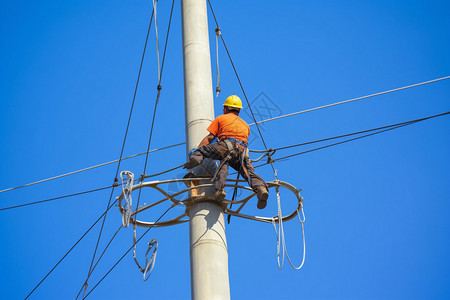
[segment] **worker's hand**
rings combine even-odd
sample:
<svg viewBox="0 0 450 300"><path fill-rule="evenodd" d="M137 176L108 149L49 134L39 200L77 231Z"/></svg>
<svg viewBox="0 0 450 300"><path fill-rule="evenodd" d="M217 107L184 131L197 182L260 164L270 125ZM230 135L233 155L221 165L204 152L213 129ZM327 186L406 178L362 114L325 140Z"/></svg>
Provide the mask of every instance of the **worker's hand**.
<svg viewBox="0 0 450 300"><path fill-rule="evenodd" d="M200 148L195 148L191 150L190 151L188 155L188 157L190 157L192 153L199 149Z"/></svg>
<svg viewBox="0 0 450 300"><path fill-rule="evenodd" d="M191 169L198 165L198 163L197 162L193 160L190 160L184 164L183 169Z"/></svg>

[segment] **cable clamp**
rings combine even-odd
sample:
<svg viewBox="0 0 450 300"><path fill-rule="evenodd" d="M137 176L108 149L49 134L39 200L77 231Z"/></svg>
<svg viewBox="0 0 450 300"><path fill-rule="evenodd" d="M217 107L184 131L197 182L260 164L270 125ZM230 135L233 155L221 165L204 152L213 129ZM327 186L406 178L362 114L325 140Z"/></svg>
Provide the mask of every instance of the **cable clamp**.
<svg viewBox="0 0 450 300"><path fill-rule="evenodd" d="M112 186L115 187L116 187L120 184L118 182L118 178L116 176L114 179L114 182Z"/></svg>
<svg viewBox="0 0 450 300"><path fill-rule="evenodd" d="M159 92L162 88L163 87L159 84L158 83L157 89Z"/></svg>
<svg viewBox="0 0 450 300"><path fill-rule="evenodd" d="M221 35L221 31L219 26L217 26L215 30L216 36L220 36Z"/></svg>
<svg viewBox="0 0 450 300"><path fill-rule="evenodd" d="M133 189L134 175L132 172L128 171L123 171L119 174L122 180L122 192L124 195L125 200L126 204L124 206L124 211L122 215L122 224L124 227L128 227L129 225L132 212L132 200L131 193ZM124 176L126 176L125 180Z"/></svg>

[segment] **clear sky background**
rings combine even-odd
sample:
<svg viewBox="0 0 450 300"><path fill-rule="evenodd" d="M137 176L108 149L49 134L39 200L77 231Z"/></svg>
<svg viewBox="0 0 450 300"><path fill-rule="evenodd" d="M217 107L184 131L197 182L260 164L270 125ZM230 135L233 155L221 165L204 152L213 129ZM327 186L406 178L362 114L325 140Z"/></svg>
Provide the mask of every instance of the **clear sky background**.
<svg viewBox="0 0 450 300"><path fill-rule="evenodd" d="M450 183L450 117L444 116L364 139L294 157L275 164L280 179L303 189L307 254L304 268L296 272L286 263L282 271L278 270L276 255L276 237L272 225L233 217L227 228L231 295L233 299L450 299ZM23 1L1 0L0 5L0 150L1 190L117 159L122 145L152 6L150 1ZM275 106L274 115L285 114L438 78L450 75L450 1L240 1L212 1L223 33L250 101L259 109L258 120L269 116L258 96L262 91ZM23 299L105 210L110 194L110 189L89 194L0 212L0 299ZM275 148L415 119L450 111L450 79L427 85L266 123L261 127L268 146ZM153 228L138 246L137 257L142 264L147 242L156 237L160 245L155 268L149 280L144 282L130 252L88 297L92 299L190 299L190 279L188 223L166 228ZM151 149L185 142L180 3L176 1ZM98 223L32 295L29 299L74 299L86 277L100 228ZM117 165L110 166L0 194L0 208L7 207L112 185ZM123 156L146 151L157 86L155 34L153 26ZM132 227L121 230L89 280L90 290L132 244ZM223 100L230 94L243 96L222 45L219 50L222 94L214 99L216 115L220 113ZM185 162L185 146L150 154L147 170L148 175ZM287 248L295 264L300 264L302 253L300 222L295 219L285 224ZM101 251L122 222L116 206L108 214L100 244ZM161 52L166 33L171 1L161 0L157 8ZM267 209L258 212L255 200L244 210L250 215L276 216L275 193L271 192ZM137 177L142 173L145 157L123 161L120 169L132 171ZM209 11L213 79L215 83L215 26ZM291 213L294 199L284 191L281 195L284 213ZM314 148L325 143L276 152L275 158ZM166 208L160 207L141 216L148 221L157 219ZM268 181L273 180L273 171L267 166L256 169ZM185 174L179 170L156 178L160 180L180 177ZM261 140L252 138L251 149L263 149ZM144 193L141 202L151 203L159 198ZM183 209L175 208L167 218L183 213Z"/></svg>

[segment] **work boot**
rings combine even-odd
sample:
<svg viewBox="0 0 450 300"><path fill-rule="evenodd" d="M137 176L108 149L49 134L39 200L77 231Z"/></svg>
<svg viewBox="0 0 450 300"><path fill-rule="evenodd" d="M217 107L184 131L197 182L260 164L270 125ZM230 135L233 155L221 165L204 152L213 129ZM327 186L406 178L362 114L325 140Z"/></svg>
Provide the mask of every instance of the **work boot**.
<svg viewBox="0 0 450 300"><path fill-rule="evenodd" d="M193 160L190 160L184 164L183 168L186 169L191 169L197 166L198 165L199 165L197 161Z"/></svg>
<svg viewBox="0 0 450 300"><path fill-rule="evenodd" d="M227 193L223 190L225 189L220 189L222 190L217 190L214 195L215 198L219 200L223 200L225 198L226 194Z"/></svg>
<svg viewBox="0 0 450 300"><path fill-rule="evenodd" d="M268 195L268 191L266 187L264 186L261 186L257 187L257 192L256 190L258 200L257 207L259 209L263 209L266 207L267 203Z"/></svg>

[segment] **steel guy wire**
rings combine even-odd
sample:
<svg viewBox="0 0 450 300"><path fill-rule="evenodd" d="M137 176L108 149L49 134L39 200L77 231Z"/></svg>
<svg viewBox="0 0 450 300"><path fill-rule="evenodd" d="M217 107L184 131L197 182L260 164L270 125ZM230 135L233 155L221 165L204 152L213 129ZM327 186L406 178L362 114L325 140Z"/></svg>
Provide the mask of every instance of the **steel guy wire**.
<svg viewBox="0 0 450 300"><path fill-rule="evenodd" d="M219 47L218 38L221 34L220 29L221 28L217 26L215 30L216 38L216 77L217 81L216 88L216 98L218 97L221 91L220 84L220 79L219 60Z"/></svg>
<svg viewBox="0 0 450 300"><path fill-rule="evenodd" d="M134 106L141 73L147 45L152 22L154 14L154 10L153 8L150 20L147 33L142 56L136 84L133 97L132 103L128 120L125 134L117 167L114 181L116 182L118 181L117 177L120 169L120 166L126 141L131 119ZM87 277L89 278L89 274L91 271L92 267L97 251L106 219L109 208L105 212L100 230L99 234L94 251L90 265L88 275ZM110 197L108 201L108 207L111 202L114 191L114 187L111 192Z"/></svg>
<svg viewBox="0 0 450 300"><path fill-rule="evenodd" d="M71 172L64 174L41 180L27 184L11 188L3 189L5 190L0 190L0 193L22 188L41 183L79 173L93 169L111 164L118 162L120 160L112 160L114 161L107 162L76 171ZM150 151L132 155L121 159L125 160L141 156L146 154L163 150L183 145L186 143L184 142L179 143L152 150ZM297 112L299 113L295 113L268 119L262 120L257 123L262 123L285 117L286 117L301 113L302 112ZM418 84L409 87L421 85L428 83L434 82L437 80L444 80L442 79L436 79L436 80ZM299 146L318 142L319 141L306 142L308 143L299 144ZM145 176L147 177L157 176L166 172L163 172L152 175ZM397 89L385 92L383 93L391 92L396 90L405 89L404 88ZM316 109L312 109L305 111L301 111L304 112L311 111L319 108L314 108ZM252 152L258 152L257 150L249 150ZM348 135L358 134L357 133L353 133ZM268 150L263 150L260 152L264 152ZM276 149L281 150L283 147ZM333 139L338 137L328 138ZM162 64L162 68L165 66ZM444 79L448 79L445 76ZM249 125L254 125L253 123ZM322 140L325 141L326 139Z"/></svg>
<svg viewBox="0 0 450 300"><path fill-rule="evenodd" d="M302 146L312 144L345 137L360 134L389 128L394 129L420 122L434 118L439 117L450 114L450 110L449 112L442 113L422 118L412 120L398 123L384 126L370 129L351 133L336 136L303 143L286 146L273 149L263 150L249 150L255 152L262 152L282 150L290 148ZM175 167L153 174L144 176L146 178L154 177L180 168L185 164L182 164ZM325 147L319 147L300 153L302 154L318 150ZM324 148L334 146L340 143L328 145ZM276 161L279 161L287 157L277 158ZM256 167L260 167L268 164L266 163L261 165L255 166ZM354 140L356 139L346 140L345 142ZM374 133L376 134L384 132L384 131ZM229 175L236 174L234 173L230 173ZM365 137L371 135L366 135Z"/></svg>
<svg viewBox="0 0 450 300"><path fill-rule="evenodd" d="M53 201L55 200L67 198L75 196L82 195L90 193L107 189L113 188L113 186L108 186L106 187L100 188L72 194L56 197L44 200L18 205L2 208L0 208L0 211L12 209L26 206L43 203Z"/></svg>
<svg viewBox="0 0 450 300"><path fill-rule="evenodd" d="M171 206L156 220L154 224L147 229L139 238L121 257L97 283L86 295L85 298L87 298L98 285L106 278L109 274L122 260L133 248L148 232L152 229L155 224L159 222L159 221L168 211L179 204L176 204L176 203Z"/></svg>
<svg viewBox="0 0 450 300"><path fill-rule="evenodd" d="M252 117L255 122L254 124L256 125L260 136L263 143L266 149L268 148L263 137L262 132L261 132L252 109L249 101L246 94L236 68L233 61L230 53L223 37L223 35L221 32L220 36L225 49L235 74L240 86L243 93L245 99L250 110ZM208 0L208 3L210 8L217 27L221 28L220 27L217 19L212 6L210 0Z"/></svg>
<svg viewBox="0 0 450 300"><path fill-rule="evenodd" d="M367 137L381 133L396 129L413 124L417 123L415 122L411 122L413 123L408 123L401 125L393 127L376 132L365 135L358 137L350 139L324 146L309 150L298 153L285 156L274 160L274 161L278 161L278 160L290 158L296 156L315 151L334 146L338 145L352 141Z"/></svg>
<svg viewBox="0 0 450 300"><path fill-rule="evenodd" d="M233 61L230 53L224 39L223 34L220 34L221 39L233 69L245 99L251 113L252 117L254 121L258 131L261 138L261 140L265 148L268 149L268 148L261 131L255 116L250 103L247 96L244 88L239 76L236 68ZM212 6L210 0L208 0L208 3L215 21L216 25L216 26L220 28ZM272 171L273 169L275 179L278 180L277 172L274 167L272 163L271 162Z"/></svg>
<svg viewBox="0 0 450 300"><path fill-rule="evenodd" d="M161 83L163 72L162 74L165 61L167 47L171 24L172 17L173 13L174 1L176 0L173 0L169 19L168 27L167 31L165 44L162 63L161 71L160 73L158 69L158 76L157 95L156 97L151 126L150 131L146 157L144 165L144 170L143 174L145 177L145 173L148 160L148 155L151 144L151 142L156 115L158 103L159 103L160 94L162 87L161 88ZM158 65L159 63L159 55L158 57Z"/></svg>
<svg viewBox="0 0 450 300"><path fill-rule="evenodd" d="M91 271L91 272L90 276L96 268L98 264L102 258L108 248L112 242L115 238L118 233L123 227L121 224L110 240L101 254L94 265ZM81 287L76 297L77 300L79 296L84 287L88 285L87 281L85 281ZM84 299L84 294L83 297Z"/></svg>
<svg viewBox="0 0 450 300"><path fill-rule="evenodd" d="M149 136L147 151L148 152L150 148L153 132L155 121L157 111L157 107L159 102L162 86L161 88L161 83L163 72L162 74L163 68L158 75L158 79L157 92L153 114L151 126ZM175 0L173 0L172 3L167 31L165 44L162 63L162 68L164 65L169 36L171 24L173 13L174 4ZM147 154L146 157L144 164L143 172L141 176L141 181L143 181L145 176L146 168L147 168L148 160L149 155ZM137 207L139 207L140 200L141 194L141 188L139 191L137 203ZM159 54L158 56L158 64L159 62ZM156 14L156 7L154 10ZM135 217L137 219L137 213Z"/></svg>
<svg viewBox="0 0 450 300"><path fill-rule="evenodd" d="M117 201L116 199L108 208L107 211L103 212L103 213L89 228L77 241L64 255L54 266L44 277L33 289L26 297L25 299L28 299L33 293L42 283L56 268L67 256L78 244L89 232L102 218L107 212L108 210L112 208Z"/></svg>
<svg viewBox="0 0 450 300"><path fill-rule="evenodd" d="M351 99L330 104L296 112L288 114L267 119L250 124L248 125L251 126L271 121L300 114L317 110L334 106L347 103L356 101L373 97L394 92L403 90L432 83L448 79L450 79L450 76L446 76L439 78L419 83L398 88L369 95Z"/></svg>
<svg viewBox="0 0 450 300"><path fill-rule="evenodd" d="M282 147L275 148L271 149L274 151L283 150L291 148L296 147L312 144L321 142L345 137L364 133L375 131L406 124L407 125L414 123L415 123L442 116L449 114L450 114L450 111L443 113L434 115L427 117L422 118L403 122L398 123L384 126L370 129L351 133L341 135L322 139L317 140L313 141L296 144L291 145ZM250 150L250 152L266 152L266 150Z"/></svg>
<svg viewBox="0 0 450 300"><path fill-rule="evenodd" d="M157 65L157 69L158 81L159 83L161 75L160 72L160 68L159 49L159 43L158 36L157 17L157 0L153 0L153 12L155 20L155 29L156 47Z"/></svg>
<svg viewBox="0 0 450 300"><path fill-rule="evenodd" d="M309 109L280 116L259 121L258 120L258 124L296 115L329 107L354 101L360 100L376 96L394 92L435 82L443 80L450 78L450 76L444 77L428 81L407 86L365 96L352 99L327 105ZM76 171L71 172L64 174L41 180L23 185L11 188L0 190L0 194L1 193L22 188L41 183L75 174L79 173L96 168L104 166L118 162L120 160L115 160L97 165ZM149 153L158 151L163 150L177 146L184 145L185 142L180 143L164 147L157 149L151 150ZM122 157L122 161L128 159L144 155L148 152L144 152L123 158ZM161 70L162 71L164 65L162 63ZM256 125L253 123L248 125L251 126Z"/></svg>
<svg viewBox="0 0 450 300"><path fill-rule="evenodd" d="M403 122L378 128L378 129L387 128L382 130L369 134L350 139L331 144L301 152L281 157L273 160L275 162L287 159L296 156L334 146L352 141L367 137L399 128L417 123L433 118L439 117L450 114L450 111L443 113L424 118ZM306 143L304 144L308 144L316 142L323 141L335 138L339 138L337 137L330 138ZM268 164L267 163L255 166L255 168L264 166ZM361 131L366 132L373 131L373 129L371 130ZM340 137L346 136L353 135L351 134L347 134Z"/></svg>
<svg viewBox="0 0 450 300"><path fill-rule="evenodd" d="M41 180L23 185L11 188L8 188L0 191L0 193L18 189L49 181L76 174L90 170L108 165L115 163L119 161L119 159L108 162L104 163L103 163L86 168L80 170L74 171L60 175ZM151 150L147 152L140 153L129 156L121 159L122 161L133 158L141 156L146 154L168 149L171 148L185 144L185 142L181 142L183 143L179 143Z"/></svg>

